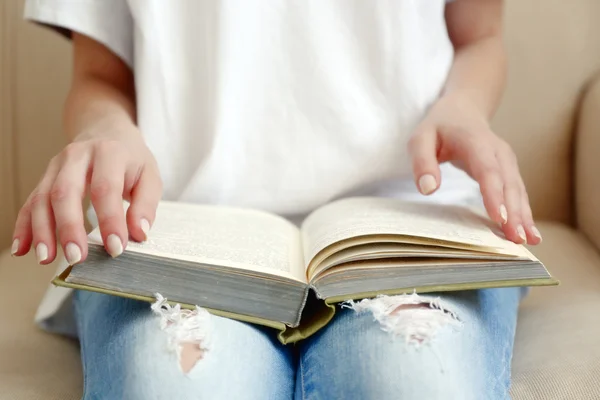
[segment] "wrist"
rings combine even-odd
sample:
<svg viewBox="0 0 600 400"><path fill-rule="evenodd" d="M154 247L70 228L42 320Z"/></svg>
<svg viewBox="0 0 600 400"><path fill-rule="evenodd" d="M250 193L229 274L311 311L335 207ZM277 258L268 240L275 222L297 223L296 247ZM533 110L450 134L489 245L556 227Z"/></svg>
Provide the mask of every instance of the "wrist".
<svg viewBox="0 0 600 400"><path fill-rule="evenodd" d="M454 109L460 110L463 112L468 112L469 115L477 115L487 122L489 122L493 113L490 108L475 92L467 90L454 90L450 92L443 92L441 96L437 100L436 104L447 104Z"/></svg>
<svg viewBox="0 0 600 400"><path fill-rule="evenodd" d="M89 118L84 122L81 123L78 129L74 131L74 135L70 138L74 142L87 140L110 139L114 140L133 139L141 139L142 137L140 132L136 125L129 119L119 115L105 115L93 118Z"/></svg>
<svg viewBox="0 0 600 400"><path fill-rule="evenodd" d="M72 141L99 138L118 138L124 135L139 134L136 124L134 99L119 88L97 79L81 79L74 83L68 97L64 112L64 123L67 136Z"/></svg>

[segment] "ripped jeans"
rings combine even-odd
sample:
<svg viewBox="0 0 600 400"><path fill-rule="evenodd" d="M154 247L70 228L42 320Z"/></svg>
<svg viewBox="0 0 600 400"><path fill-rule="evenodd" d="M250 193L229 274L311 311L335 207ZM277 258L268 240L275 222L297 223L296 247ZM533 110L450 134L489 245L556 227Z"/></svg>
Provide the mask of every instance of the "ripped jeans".
<svg viewBox="0 0 600 400"><path fill-rule="evenodd" d="M168 347L168 333L160 327L159 320L147 303L89 292L77 291L74 302L84 370L84 400L185 400L189 399L232 400L342 399L447 400L492 400L509 399L510 369L518 306L523 292L522 288L506 288L418 296L410 295L378 298L339 308L334 318L326 328L296 345L280 345L273 330L212 315L206 320L206 341L188 373L182 370L182 358Z"/></svg>

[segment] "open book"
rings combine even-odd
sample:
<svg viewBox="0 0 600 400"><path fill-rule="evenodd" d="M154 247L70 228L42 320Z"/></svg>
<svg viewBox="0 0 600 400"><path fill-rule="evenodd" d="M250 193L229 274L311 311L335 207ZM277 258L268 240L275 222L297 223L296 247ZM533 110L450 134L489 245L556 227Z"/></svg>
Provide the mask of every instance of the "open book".
<svg viewBox="0 0 600 400"><path fill-rule="evenodd" d="M156 219L147 241L143 243L130 242L125 252L114 260L104 250L98 229L89 234L90 249L87 260L70 268L53 281L58 285L96 291L150 301L159 293L170 300L188 307L201 306L216 314L281 329L280 340L285 343L297 341L315 332L329 321L335 311L334 303L384 294L441 291L513 286L553 285L557 283L542 264L525 247L505 240L498 226L479 213L461 207L406 202L385 198L349 198L325 205L308 216L300 228L281 217L260 211L218 206L161 202Z"/></svg>

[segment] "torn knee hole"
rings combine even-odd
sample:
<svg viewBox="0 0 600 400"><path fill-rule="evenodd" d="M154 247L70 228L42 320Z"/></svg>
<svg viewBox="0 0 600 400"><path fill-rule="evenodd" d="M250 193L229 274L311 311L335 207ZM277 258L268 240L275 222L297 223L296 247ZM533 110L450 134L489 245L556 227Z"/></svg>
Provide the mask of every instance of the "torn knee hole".
<svg viewBox="0 0 600 400"><path fill-rule="evenodd" d="M160 328L167 333L167 342L168 348L176 353L181 371L185 374L189 373L196 364L203 358L208 350L208 345L210 325L210 314L205 310L199 307L194 310L181 309L179 304L172 306L167 303L167 299L159 294L155 294L156 302L152 304L151 309L160 319Z"/></svg>
<svg viewBox="0 0 600 400"><path fill-rule="evenodd" d="M396 313L400 312L404 310L413 309L426 308L430 308L429 304L421 303L417 304L403 304L396 307L392 312L392 313Z"/></svg>
<svg viewBox="0 0 600 400"><path fill-rule="evenodd" d="M382 296L372 299L364 299L359 302L351 301L344 303L343 307L348 307L359 313L367 311L371 312L374 318L380 325L381 329L396 336L403 336L407 343L419 345L427 342L432 339L441 328L447 326L460 326L461 323L456 313L442 306L439 298L426 298L414 293L410 295L388 296Z"/></svg>
<svg viewBox="0 0 600 400"><path fill-rule="evenodd" d="M185 342L180 344L180 350L179 361L182 372L186 374L190 372L197 362L201 360L204 356L205 350L200 343Z"/></svg>

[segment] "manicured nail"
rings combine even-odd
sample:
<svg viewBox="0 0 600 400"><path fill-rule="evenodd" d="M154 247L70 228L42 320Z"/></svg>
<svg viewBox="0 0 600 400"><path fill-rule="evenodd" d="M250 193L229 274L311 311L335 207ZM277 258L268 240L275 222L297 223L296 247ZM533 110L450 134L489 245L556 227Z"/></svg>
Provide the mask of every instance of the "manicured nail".
<svg viewBox="0 0 600 400"><path fill-rule="evenodd" d="M48 247L43 243L39 243L36 247L35 251L38 263L40 264L48 259Z"/></svg>
<svg viewBox="0 0 600 400"><path fill-rule="evenodd" d="M426 175L421 176L419 180L419 187L422 193L426 195L431 194L436 189L437 185L437 183L435 177L430 174L426 174Z"/></svg>
<svg viewBox="0 0 600 400"><path fill-rule="evenodd" d="M503 222L503 224L506 224L508 221L507 209L506 208L504 205L501 205L499 209L501 218Z"/></svg>
<svg viewBox="0 0 600 400"><path fill-rule="evenodd" d="M11 250L11 254L13 257L17 253L19 249L19 245L20 243L19 239L14 239L13 243L12 244Z"/></svg>
<svg viewBox="0 0 600 400"><path fill-rule="evenodd" d="M121 240L118 235L112 234L107 237L106 244L107 250L111 257L115 258L122 254L123 252L123 246Z"/></svg>
<svg viewBox="0 0 600 400"><path fill-rule="evenodd" d="M69 242L65 247L65 254L67 261L69 265L73 265L81 261L82 255L81 251L78 245L72 242Z"/></svg>
<svg viewBox="0 0 600 400"><path fill-rule="evenodd" d="M535 237L536 236L540 241L540 244L542 241L542 237L540 232L534 225L531 229Z"/></svg>
<svg viewBox="0 0 600 400"><path fill-rule="evenodd" d="M145 235L144 240L147 240L150 227L149 221L147 219L143 218L140 223L140 227L144 234Z"/></svg>
<svg viewBox="0 0 600 400"><path fill-rule="evenodd" d="M519 225L517 228L517 232L520 238L525 242L527 241L527 239L525 231L522 225Z"/></svg>

